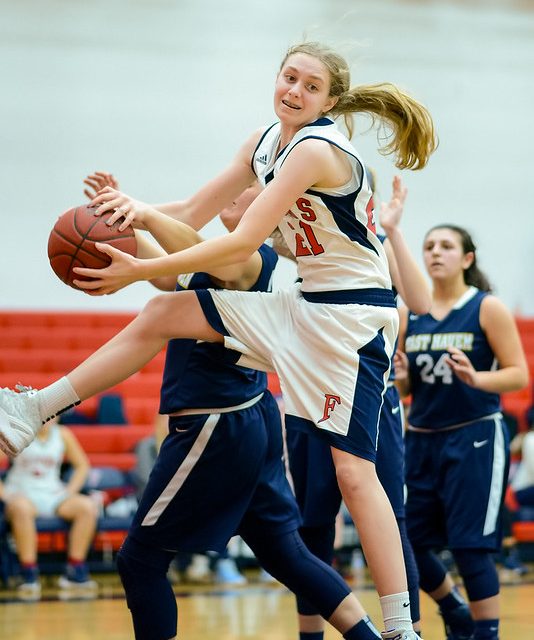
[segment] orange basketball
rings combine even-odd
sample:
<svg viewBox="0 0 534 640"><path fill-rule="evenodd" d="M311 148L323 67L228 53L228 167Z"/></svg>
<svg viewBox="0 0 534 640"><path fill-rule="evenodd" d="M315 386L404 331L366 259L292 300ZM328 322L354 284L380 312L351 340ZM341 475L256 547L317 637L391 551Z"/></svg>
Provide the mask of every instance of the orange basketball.
<svg viewBox="0 0 534 640"><path fill-rule="evenodd" d="M100 216L94 216L95 209L86 205L81 205L70 209L59 217L50 234L48 244L48 255L52 269L63 282L72 287L79 289L73 283L73 279L84 280L89 280L72 271L74 267L103 268L111 262L110 258L95 247L95 242L106 243L132 255L136 255L137 245L133 228L129 226L121 232L118 228L124 219L121 219L109 227L106 223L113 212L107 212Z"/></svg>

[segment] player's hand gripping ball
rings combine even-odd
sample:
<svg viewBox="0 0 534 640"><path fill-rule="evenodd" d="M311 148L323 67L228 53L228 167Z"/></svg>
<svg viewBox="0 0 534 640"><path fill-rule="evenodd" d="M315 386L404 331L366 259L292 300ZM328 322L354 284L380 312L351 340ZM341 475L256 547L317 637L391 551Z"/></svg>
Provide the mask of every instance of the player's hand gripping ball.
<svg viewBox="0 0 534 640"><path fill-rule="evenodd" d="M129 226L120 232L119 227L123 220L121 219L110 226L106 222L114 212L107 212L98 217L94 215L96 208L85 205L81 205L70 209L59 217L50 234L48 244L48 255L52 269L63 282L72 287L79 289L72 280L90 280L73 272L73 267L104 268L110 264L111 258L106 254L98 250L95 246L95 242L106 243L120 250L135 256L137 249L137 245L133 228Z"/></svg>

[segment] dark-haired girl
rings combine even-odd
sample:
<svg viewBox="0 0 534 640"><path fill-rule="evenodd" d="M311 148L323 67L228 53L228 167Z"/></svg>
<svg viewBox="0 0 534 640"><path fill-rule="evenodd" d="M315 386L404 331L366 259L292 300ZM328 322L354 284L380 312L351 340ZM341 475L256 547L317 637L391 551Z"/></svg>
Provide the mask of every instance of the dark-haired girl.
<svg viewBox="0 0 534 640"><path fill-rule="evenodd" d="M407 526L419 569L421 588L438 602L446 627L448 640L468 638L494 640L498 638L499 612L499 582L492 555L501 543L500 509L508 475L509 442L500 408L500 393L520 389L528 383L528 373L524 355L512 314L490 291L488 280L477 266L475 244L466 230L452 225L439 225L426 234L423 249L425 266L432 281L432 306L429 314L402 313L398 352L395 357L397 382L402 394L412 396L406 439ZM465 586L475 629L465 625L465 616L457 615L462 604L445 569L432 551L446 546L451 549Z"/></svg>

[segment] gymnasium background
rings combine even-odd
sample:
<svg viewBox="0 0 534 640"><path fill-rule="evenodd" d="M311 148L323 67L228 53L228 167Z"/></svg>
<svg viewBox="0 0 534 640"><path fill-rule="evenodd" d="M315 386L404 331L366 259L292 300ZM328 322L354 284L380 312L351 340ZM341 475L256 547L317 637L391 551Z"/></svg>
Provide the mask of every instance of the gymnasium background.
<svg viewBox="0 0 534 640"><path fill-rule="evenodd" d="M434 223L451 222L468 227L478 243L480 264L494 282L498 294L515 313L534 315L533 254L534 165L532 155L534 120L534 2L530 0L405 0L91 0L0 0L0 209L3 231L0 258L0 304L2 308L113 309L136 310L153 294L148 284L140 283L109 297L92 298L65 286L51 273L46 254L48 232L59 213L84 201L82 178L97 169L114 172L126 194L154 203L186 197L225 166L245 138L258 126L273 122L272 95L275 74L287 46L306 37L331 43L352 62L352 83L394 81L431 108L441 145L424 172L402 172L410 191L403 224L409 243L418 257L424 232ZM377 153L376 132L367 131L369 123L360 118L354 143L377 173L380 193L387 198L395 169L391 160ZM283 285L294 276L287 263L279 270L278 285ZM212 222L205 235L222 234L222 226Z"/></svg>

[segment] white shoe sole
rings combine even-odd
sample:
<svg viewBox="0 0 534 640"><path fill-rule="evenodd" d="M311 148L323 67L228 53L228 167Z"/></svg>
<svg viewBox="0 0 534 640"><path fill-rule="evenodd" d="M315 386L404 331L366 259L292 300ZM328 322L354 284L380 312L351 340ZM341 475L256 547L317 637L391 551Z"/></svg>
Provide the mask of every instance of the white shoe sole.
<svg viewBox="0 0 534 640"><path fill-rule="evenodd" d="M4 453L10 457L15 457L20 451L5 437L4 430L8 429L12 429L9 416L4 409L0 408L0 448Z"/></svg>

